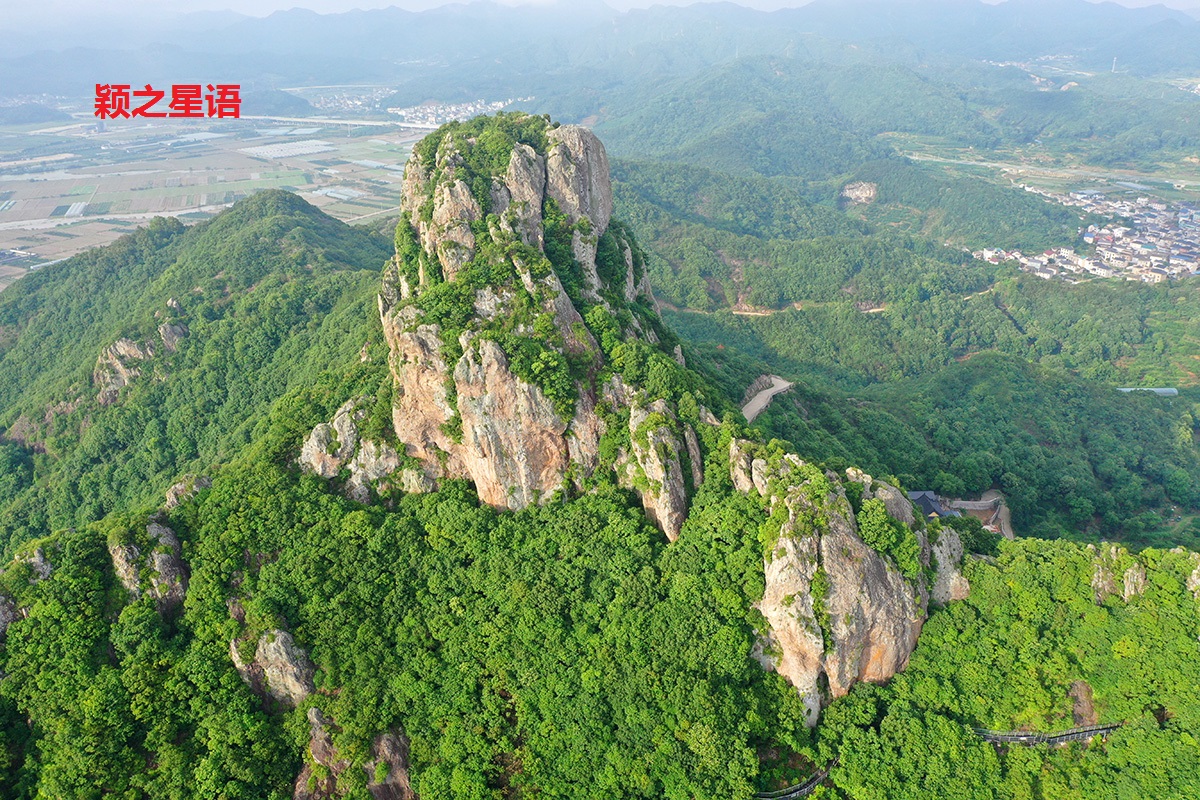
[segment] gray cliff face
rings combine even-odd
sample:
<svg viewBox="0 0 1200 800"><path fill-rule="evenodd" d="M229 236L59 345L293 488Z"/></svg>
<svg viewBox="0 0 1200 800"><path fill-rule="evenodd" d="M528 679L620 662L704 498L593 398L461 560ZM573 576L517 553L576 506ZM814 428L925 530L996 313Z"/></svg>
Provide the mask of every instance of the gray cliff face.
<svg viewBox="0 0 1200 800"><path fill-rule="evenodd" d="M809 509L797 492L789 492L779 499L786 509L786 516L781 525L778 540L770 557L764 561L765 591L757 606L768 624L765 641L761 643L764 654L759 660L765 668L777 671L797 689L806 709L806 725L815 725L823 703L819 680L824 668L824 635L814 602L813 584L819 564L820 537L806 533Z"/></svg>
<svg viewBox="0 0 1200 800"><path fill-rule="evenodd" d="M414 800L418 797L411 787L408 771L409 759L409 744L407 739L401 732L395 731L382 734L374 739L371 750L371 759L362 766L368 777L367 788L374 800ZM376 780L377 770L382 763L386 775L380 780Z"/></svg>
<svg viewBox="0 0 1200 800"><path fill-rule="evenodd" d="M526 244L541 249L544 245L544 232L542 224L542 212L546 186L546 160L527 145L518 144L514 148L504 180L494 180L492 192L494 211L508 231L514 233Z"/></svg>
<svg viewBox="0 0 1200 800"><path fill-rule="evenodd" d="M936 574L934 583L930 590L930 596L933 601L941 605L966 598L970 591L970 586L960 567L964 557L964 546L958 532L945 526L932 546Z"/></svg>
<svg viewBox="0 0 1200 800"><path fill-rule="evenodd" d="M475 141L459 130L447 131L434 152L418 149L406 168L396 258L387 266L379 306L394 383L392 425L407 457L420 468L391 482L408 490L429 490L442 478L465 477L472 481L482 502L513 510L548 501L573 484L580 485L599 464L599 443L607 428L600 412L603 393L593 380L606 358L575 304L598 305L615 315L621 300L654 308L640 253L617 225L610 230L612 199L607 156L600 141L584 127L547 125L542 153L524 142L513 145L505 168L487 177L487 198L479 196L480 179L467 166ZM688 510L683 468L699 469L699 441L681 428L651 431L653 446L634 447L629 455L656 490L641 492L648 515L674 539ZM424 294L448 282L479 279L461 277L467 263L486 263L499 278L484 286L472 282L473 316L448 330L444 319L421 309ZM318 474L329 476L348 463L334 421L314 431L300 460ZM550 218L560 244L569 233L577 271L571 278L575 300L567 292L561 244L554 265L547 254ZM560 359L579 365L572 374L573 394L536 378ZM595 259L601 243L625 263L602 279ZM634 313L621 324L623 338L649 338L651 332ZM518 351L529 341L544 353L532 371L528 351L521 362ZM562 215L548 217L553 204ZM690 475L695 486L703 476Z"/></svg>
<svg viewBox="0 0 1200 800"><path fill-rule="evenodd" d="M470 224L482 218L482 211L465 183L458 180L448 184L442 184L436 187L432 221L423 239L435 244L433 250L437 257L446 280L452 281L458 273L474 256L476 242Z"/></svg>
<svg viewBox="0 0 1200 800"><path fill-rule="evenodd" d="M584 272L584 296L591 301L600 301L600 283L596 263L598 236L607 229L612 213L612 198L607 155L602 144L590 131L579 126L563 126L550 132L551 147L547 160L547 193L556 200L574 225L585 219L586 223L573 233L572 249Z"/></svg>
<svg viewBox="0 0 1200 800"><path fill-rule="evenodd" d="M602 143L590 130L578 125L565 125L550 131L548 135L552 144L548 159L548 193L557 200L561 208L574 222L586 216L598 235L608 228L613 206L607 154Z"/></svg>
<svg viewBox="0 0 1200 800"><path fill-rule="evenodd" d="M836 474L824 473L792 454L773 454L760 444L734 439L730 445L730 475L736 490L764 497L770 517L772 538L764 561L765 591L757 605L767 622L760 660L783 675L798 691L808 711L807 724L815 726L821 706L830 699L846 694L856 681L884 682L906 666L926 615L926 591L921 578L912 583L901 574L889 557L872 550L858 535L856 519ZM875 496L886 504L892 498L897 511L913 519L910 505L899 506L899 491L857 472L850 479L864 480ZM954 541L947 537L947 571L960 562L950 557Z"/></svg>
<svg viewBox="0 0 1200 800"><path fill-rule="evenodd" d="M163 323L157 328L160 339L166 351L172 353L177 352L179 345L183 339L188 336L189 330L187 326L181 323L176 324L168 323Z"/></svg>
<svg viewBox="0 0 1200 800"><path fill-rule="evenodd" d="M130 593L132 601L141 598L141 589L139 575L141 552L137 546L132 544L114 545L110 544L108 549L112 560L116 576L121 584Z"/></svg>
<svg viewBox="0 0 1200 800"><path fill-rule="evenodd" d="M845 695L855 682L883 682L905 667L917 641L925 616L920 587L910 585L889 560L872 550L858 536L853 516L843 495L834 503L826 505L829 529L821 538L821 562L827 572L830 590L825 602L831 626L832 650L826 654L825 667L832 696L837 697Z"/></svg>
<svg viewBox="0 0 1200 800"><path fill-rule="evenodd" d="M161 610L177 607L182 604L186 596L188 579L179 541L173 530L156 522L150 522L147 527L147 533L154 545L150 555L150 581L149 594L156 599Z"/></svg>
<svg viewBox="0 0 1200 800"><path fill-rule="evenodd" d="M404 189L401 202L402 211L411 215L422 247L436 261L447 280L452 280L463 266L473 258L476 243L471 224L481 219L483 212L467 185L456 177L462 169L462 156L451 148L442 151L435 165L423 165L418 157L411 159L405 172ZM432 211L427 218L418 212L425 196L432 192ZM430 187L430 172L442 172L443 178L436 186ZM428 276L422 271L421 280L427 280Z"/></svg>
<svg viewBox="0 0 1200 800"><path fill-rule="evenodd" d="M519 379L510 371L507 357L494 341L484 339L466 348L454 371L454 380L458 390L458 407L462 422L463 438L460 453L465 469L474 482L481 499L493 505L519 509L553 496L563 485L569 458L566 435L569 424L558 416L553 405L538 388Z"/></svg>
<svg viewBox="0 0 1200 800"><path fill-rule="evenodd" d="M241 657L238 639L230 642L231 659L242 678L260 697L270 697L286 708L295 708L314 691L313 676L314 668L305 651L296 645L291 634L286 631L275 629L262 634L257 643L253 658L247 662Z"/></svg>

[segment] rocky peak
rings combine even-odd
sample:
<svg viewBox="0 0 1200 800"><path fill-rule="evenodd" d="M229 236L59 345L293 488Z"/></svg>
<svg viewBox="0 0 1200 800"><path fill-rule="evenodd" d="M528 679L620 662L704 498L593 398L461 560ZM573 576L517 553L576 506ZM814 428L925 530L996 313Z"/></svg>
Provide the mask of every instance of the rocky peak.
<svg viewBox="0 0 1200 800"><path fill-rule="evenodd" d="M556 126L543 117L509 114L447 125L416 146L406 169L394 259L386 266L379 306L394 380L393 427L409 464L418 464L422 479L402 482L418 489L447 477L468 477L485 503L514 510L549 500L570 486L581 486L600 465L599 446L614 416L634 435L647 415L670 421L648 433L648 442L627 445L623 464L608 463L624 481L632 464L648 514L673 539L687 513L685 464L697 484L699 448L695 431L678 424L673 398L646 395L643 386L631 385L620 401L605 396L601 385L620 367L610 357L622 343L649 343L678 369L673 352L653 331L661 328L646 278L644 256L624 227L612 220L612 194L605 148L590 130L577 126ZM321 475L350 458L340 432L318 428L301 458Z"/></svg>

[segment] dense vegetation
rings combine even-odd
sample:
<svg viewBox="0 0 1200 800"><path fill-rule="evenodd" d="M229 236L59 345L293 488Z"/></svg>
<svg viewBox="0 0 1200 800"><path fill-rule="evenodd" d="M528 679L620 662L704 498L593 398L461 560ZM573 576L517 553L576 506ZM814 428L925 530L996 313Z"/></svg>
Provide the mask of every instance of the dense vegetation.
<svg viewBox="0 0 1200 800"><path fill-rule="evenodd" d="M948 497L975 496L993 487L1004 491L1017 531L1046 538L1068 536L1083 541L1114 537L1141 544L1200 546L1200 527L1193 521L1183 528L1170 521L1182 509L1190 516L1200 504L1200 456L1194 443L1198 395L1191 393L1179 398L1163 398L1145 393L1121 394L1054 369L1040 368L999 354L982 354L923 379L895 383L853 395L803 384L777 400L755 423L813 457L897 476L906 487L934 490Z"/></svg>
<svg viewBox="0 0 1200 800"><path fill-rule="evenodd" d="M143 515L115 515L39 542L55 570L36 583L28 564L9 566L0 587L30 612L9 628L2 664L0 785L7 796L288 797L308 739L307 709L316 705L339 722L334 744L357 763L380 730L402 730L409 738L413 786L425 797L489 798L526 790L548 797L736 797L798 779L835 756L841 760L820 797L1122 797L1126 786L1156 786L1159 797L1189 797L1199 765L1187 732L1200 712L1190 689L1200 678L1193 653L1200 608L1185 584L1198 562L1185 552L1144 551L1139 557L1149 576L1142 596L1094 598L1093 552L1079 545L1032 540L1002 544L997 562L969 561L971 597L932 614L908 669L885 687L860 686L831 706L814 735L803 728L803 709L792 689L749 658L762 579L759 511L729 487L721 440L709 443L716 457L679 541L668 546L646 521L632 498L610 486L554 506L503 515L479 505L466 485L451 483L435 494L400 497L394 507L355 504L290 464L300 435L378 367L362 364L277 402L252 445L217 475L212 488L165 519L180 534L193 576L183 613L162 619L149 597L132 603L117 582L104 543L145 522ZM317 665L317 692L292 712L262 704L233 671L228 642L279 627L292 630ZM993 750L969 728L1060 730L1075 725L1069 691L1085 682L1093 719L1128 723L1102 746ZM859 511L863 533L885 549L900 547L891 524L870 500ZM348 770L351 791L363 792L363 772ZM1118 572L1134 563L1122 554L1113 563Z"/></svg>
<svg viewBox="0 0 1200 800"><path fill-rule="evenodd" d="M347 377L325 381L278 404L263 437L217 477L213 488L166 520L181 534L193 573L183 615L162 619L149 598L131 603L116 582L104 543L145 519L118 515L39 543L55 567L50 579L32 583L28 565L6 570L2 588L31 611L9 629L2 662L0 785L7 796L288 797L308 739L307 709L316 705L339 722L334 744L358 763L379 730L402 730L410 738L413 787L425 797L490 798L533 790L546 797L736 797L791 781L838 756L825 797L1118 797L1149 785L1163 798L1191 797L1200 765L1189 731L1196 723L1194 636L1200 627L1200 607L1185 584L1198 562L1184 552L1144 551L1147 585L1142 596L1094 598L1093 551L1068 542L1003 542L998 561L970 561L971 597L932 614L908 669L883 688L863 684L830 707L814 735L806 731L795 692L750 659L755 617L749 605L763 589L755 510L720 477L701 490L681 539L668 547L628 497L611 488L555 506L502 515L479 505L465 486L452 483L436 494L403 497L394 508L353 504L285 463L303 426L328 414ZM277 627L291 628L317 665L317 693L291 712L258 701L232 669L228 641ZM972 734L971 727L1056 731L1075 726L1074 717L1127 724L1102 745L995 750ZM348 770L352 796L363 796L363 772ZM869 502L859 514L867 532L876 527ZM230 596L244 612L244 623L230 619ZM1070 699L1086 683L1087 706ZM1118 571L1134 563L1120 554Z"/></svg>
<svg viewBox="0 0 1200 800"><path fill-rule="evenodd" d="M763 591L756 508L716 479L696 498L685 541L669 548L630 496L611 486L567 503L503 515L479 504L465 485L450 483L436 494L403 496L393 509L351 503L291 464L299 433L331 412L337 398L360 382L361 367L282 400L250 449L218 475L211 490L166 520L180 533L193 576L183 616L162 620L149 598L129 605L113 574L104 542L145 519L116 515L39 543L55 567L51 578L31 585L29 567L19 564L4 574L4 591L32 612L10 629L1 660L7 677L0 685L8 715L1 784L10 796L74 796L268 797L288 795L307 739L306 708L316 704L339 721L338 748L360 760L376 733L399 727L410 737L414 787L425 797L485 798L520 789L551 796L726 797L749 794L758 771L757 751L770 742L798 748L804 743L803 708L790 687L749 660L754 621L746 598ZM293 630L317 666L317 694L294 712L270 714L241 682L228 657L230 640L278 627ZM230 596L244 611L244 624L230 619ZM32 730L17 720L16 712L38 721Z"/></svg>
<svg viewBox="0 0 1200 800"><path fill-rule="evenodd" d="M830 779L833 787L813 796L857 798L1055 798L1194 797L1200 790L1200 755L1193 732L1200 719L1200 706L1192 689L1200 679L1200 664L1195 657L1195 635L1200 626L1200 604L1187 583L1197 567L1195 556L1179 551L1144 551L1139 557L1149 577L1145 593L1125 601L1119 595L1097 600L1092 586L1093 552L1076 545L1032 540L1003 543L996 563L973 560L967 573L972 586L970 598L931 615L908 667L884 688L861 685L829 708L818 731L817 762L841 758ZM1058 731L1093 722L1126 724L1101 743L993 749L969 729ZM1123 555L1121 569L1134 563Z"/></svg>
<svg viewBox="0 0 1200 800"><path fill-rule="evenodd" d="M1197 498L1189 488L1199 479L1194 365L1200 333L1195 324L1200 288L1192 284L1150 287L1104 281L1067 287L1028 277L1001 278L987 288L964 295L972 285L954 284L955 275L986 282L988 274L972 264L952 266L933 260L913 260L930 271L914 286L867 265L854 274L832 259L806 265L802 307L765 316L718 313L667 313L669 323L697 348L695 362L711 372L735 401L755 375L774 372L802 383L794 398L780 397L758 423L812 456L840 458L886 474L903 475L905 485L961 497L996 487L1009 495L1019 530L1043 536L1116 537L1143 544L1195 543ZM1113 386L1181 386L1179 399L1116 393Z"/></svg>

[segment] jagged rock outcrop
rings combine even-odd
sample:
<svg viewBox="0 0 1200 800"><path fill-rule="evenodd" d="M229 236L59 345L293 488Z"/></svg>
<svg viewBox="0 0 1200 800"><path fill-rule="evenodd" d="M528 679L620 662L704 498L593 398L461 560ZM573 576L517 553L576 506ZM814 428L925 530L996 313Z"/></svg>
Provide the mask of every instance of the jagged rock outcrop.
<svg viewBox="0 0 1200 800"><path fill-rule="evenodd" d="M493 180L492 195L492 209L499 217L506 230L516 234L525 244L541 249L544 244L544 232L542 224L542 210L545 197L546 181L546 160L528 145L519 144L514 147L504 178Z"/></svg>
<svg viewBox="0 0 1200 800"><path fill-rule="evenodd" d="M653 304L642 254L622 226L612 222L612 194L605 148L589 130L576 126L554 126L540 116L508 115L489 134L514 136L507 158L495 159L494 138L485 158L473 149L484 138L471 125L444 128L417 147L406 169L394 258L386 269L379 305L394 383L392 425L410 463L419 464L419 473L394 480L394 484L425 491L447 476L471 479L482 501L510 510L548 501L573 484L580 486L599 465L599 444L607 429L600 405L619 416L630 411L633 393L614 408L595 381L606 359L592 320L586 322L580 312L594 306L611 316L606 349L623 340L655 341ZM648 515L674 539L688 510L684 468L698 469L699 440L674 424L650 434L655 443L627 447L628 460L642 475L640 489ZM348 462L347 438L336 433L336 417L328 431L314 430L301 461L328 478ZM691 474L692 486L703 476Z"/></svg>
<svg viewBox="0 0 1200 800"><path fill-rule="evenodd" d="M198 495L200 491L211 487L212 483L211 478L205 476L185 475L181 480L169 487L165 495L165 501L164 508L169 511L177 507L182 503Z"/></svg>
<svg viewBox="0 0 1200 800"><path fill-rule="evenodd" d="M242 658L237 638L230 643L230 655L236 668L243 680L261 697L270 697L285 707L294 708L314 691L314 668L305 651L296 645L291 634L286 631L275 629L263 633L258 640L252 660Z"/></svg>
<svg viewBox="0 0 1200 800"><path fill-rule="evenodd" d="M53 570L53 565L47 556L43 547L37 546L31 550L17 555L15 560L28 564L32 572L30 582L35 583L49 578Z"/></svg>
<svg viewBox="0 0 1200 800"><path fill-rule="evenodd" d="M337 753L332 740L332 734L335 727L332 721L318 707L312 707L306 712L310 727L310 740L308 748L308 757L296 779L293 792L293 800L324 800L338 797L337 786L338 777L349 767L349 762ZM322 768L319 774L313 769L314 765Z"/></svg>
<svg viewBox="0 0 1200 800"><path fill-rule="evenodd" d="M309 708L307 716L310 727L310 741L306 761L294 784L293 800L332 800L346 795L340 779L352 765L336 748L331 735L339 730L335 721L327 716L317 707ZM402 733L388 732L375 737L372 743L370 757L362 766L367 778L367 789L373 800L415 800L416 794L412 791L408 773L408 742Z"/></svg>
<svg viewBox="0 0 1200 800"><path fill-rule="evenodd" d="M108 548L118 580L135 601L144 595L154 598L160 612L166 612L181 605L186 595L188 578L179 541L173 530L153 520L147 525L145 538L140 541L109 542Z"/></svg>
<svg viewBox="0 0 1200 800"><path fill-rule="evenodd" d="M0 594L0 644L4 641L7 635L7 630L11 624L22 617L13 599L5 595Z"/></svg>
<svg viewBox="0 0 1200 800"><path fill-rule="evenodd" d="M926 615L926 592L921 575L908 580L890 558L869 547L858 534L856 518L837 475L823 472L792 454L779 454L752 442L734 439L730 445L730 476L736 489L764 497L770 517L770 535L764 560L765 592L757 606L768 624L760 645L761 661L787 678L797 689L808 710L808 723L814 726L823 702L843 695L858 681L883 682L906 666ZM857 472L853 476L883 502L900 495L896 489Z"/></svg>
<svg viewBox="0 0 1200 800"><path fill-rule="evenodd" d="M15 555L14 559L16 563L26 565L29 569L28 585L35 585L49 578L53 571L53 566L42 546L36 546L31 549L24 549ZM6 638L9 626L18 620L25 618L28 614L28 607L18 607L14 598L0 593L0 643Z"/></svg>
<svg viewBox="0 0 1200 800"><path fill-rule="evenodd" d="M454 371L454 380L458 390L458 407L463 430L461 454L466 471L472 476L481 499L493 505L519 509L551 496L561 487L570 461L566 435L569 423L560 417L553 404L537 387L518 378L509 368L508 358L496 342L484 339L466 348Z"/></svg>
<svg viewBox="0 0 1200 800"><path fill-rule="evenodd" d="M1125 548L1115 544L1103 544L1099 547L1089 544L1087 549L1093 556L1093 572L1091 582L1096 604L1100 604L1109 596L1120 596L1126 602L1145 592L1147 585L1147 578L1144 566L1131 554Z"/></svg>
<svg viewBox="0 0 1200 800"><path fill-rule="evenodd" d="M862 500L879 499L884 505L889 515L904 524L911 527L915 524L917 517L914 511L912 503L905 494L898 489L882 481L877 481L861 470L853 467L846 470L846 478L863 486Z"/></svg>
<svg viewBox="0 0 1200 800"><path fill-rule="evenodd" d="M359 425L367 416L366 398L355 398L342 405L335 413L331 422L318 424L305 441L299 459L301 466L326 479L338 477L344 467L349 473L344 487L347 496L360 502L370 501L372 490L379 492L393 485L385 479L393 478L403 488L424 486L423 477L417 470L401 470L401 457L394 447L384 442L364 440L360 437Z"/></svg>
<svg viewBox="0 0 1200 800"><path fill-rule="evenodd" d="M367 787L374 800L416 800L417 796L411 787L408 771L409 759L409 746L407 738L399 732L389 732L377 736L372 744L371 759L362 766L368 777Z"/></svg>
<svg viewBox="0 0 1200 800"><path fill-rule="evenodd" d="M547 191L573 223L572 250L583 271L585 281L583 291L585 298L597 302L601 300L601 282L597 271L596 256L599 237L608 227L612 210L612 197L607 156L603 146L591 132L579 126L565 126L549 131L551 145L547 160Z"/></svg>
<svg viewBox="0 0 1200 800"><path fill-rule="evenodd" d="M931 544L925 529L919 525L920 516L905 493L885 482L876 480L858 468L850 468L845 471L848 479L862 486L862 500L877 499L882 502L889 516L914 530L920 549L920 559L923 566L935 568L935 578L928 590L930 599L941 605L966 598L969 594L970 586L961 569L965 551L961 537L946 520L941 521L941 527Z"/></svg>
<svg viewBox="0 0 1200 800"><path fill-rule="evenodd" d="M878 185L870 182L858 181L845 185L840 194L841 199L845 202L852 205L869 205L877 199Z"/></svg>
<svg viewBox="0 0 1200 800"><path fill-rule="evenodd" d="M625 481L637 491L649 516L667 536L671 542L677 539L687 515L688 496L681 459L690 458L688 450L677 432L680 424L665 401L657 399L647 408L634 407L630 409L629 424L632 458L626 465Z"/></svg>
<svg viewBox="0 0 1200 800"><path fill-rule="evenodd" d="M179 323L164 323L158 326L157 331L165 349L169 352L173 353L177 351L179 343L188 336L189 330L185 324Z"/></svg>
<svg viewBox="0 0 1200 800"><path fill-rule="evenodd" d="M1186 581L1186 588L1193 593L1195 599L1200 603L1200 552L1192 555L1196 563L1196 567L1194 571L1190 573Z"/></svg>
<svg viewBox="0 0 1200 800"><path fill-rule="evenodd" d="M97 401L102 405L109 405L117 399L120 389L127 385L140 374L139 362L150 358L154 355L153 347L148 343L143 345L126 338L121 338L101 352L93 372L93 383L98 389Z"/></svg>

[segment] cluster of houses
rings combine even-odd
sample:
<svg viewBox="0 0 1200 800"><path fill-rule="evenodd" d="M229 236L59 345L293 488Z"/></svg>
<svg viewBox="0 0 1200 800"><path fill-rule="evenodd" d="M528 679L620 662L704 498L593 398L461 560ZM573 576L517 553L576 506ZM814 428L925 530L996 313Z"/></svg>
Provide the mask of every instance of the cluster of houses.
<svg viewBox="0 0 1200 800"><path fill-rule="evenodd" d="M1120 218L1125 224L1090 225L1082 232L1082 241L1094 251L1094 255L1080 255L1070 248L1057 248L1034 254L987 248L973 253L974 257L994 263L1016 260L1024 270L1044 278L1061 278L1071 280L1073 276L1089 274L1101 277L1115 277L1152 283L1186 277L1200 272L1200 209L1187 205L1173 205L1147 197L1109 199L1102 192L1087 190L1074 192L1066 195L1026 186L1026 190L1063 204L1080 208L1090 213L1110 218Z"/></svg>
<svg viewBox="0 0 1200 800"><path fill-rule="evenodd" d="M416 127L426 127L435 128L452 121L463 121L479 115L495 113L517 103L527 103L535 99L531 96L497 101L478 100L464 103L447 104L443 103L427 103L416 106L402 108L396 107L387 109L387 113L399 116L404 123Z"/></svg>

